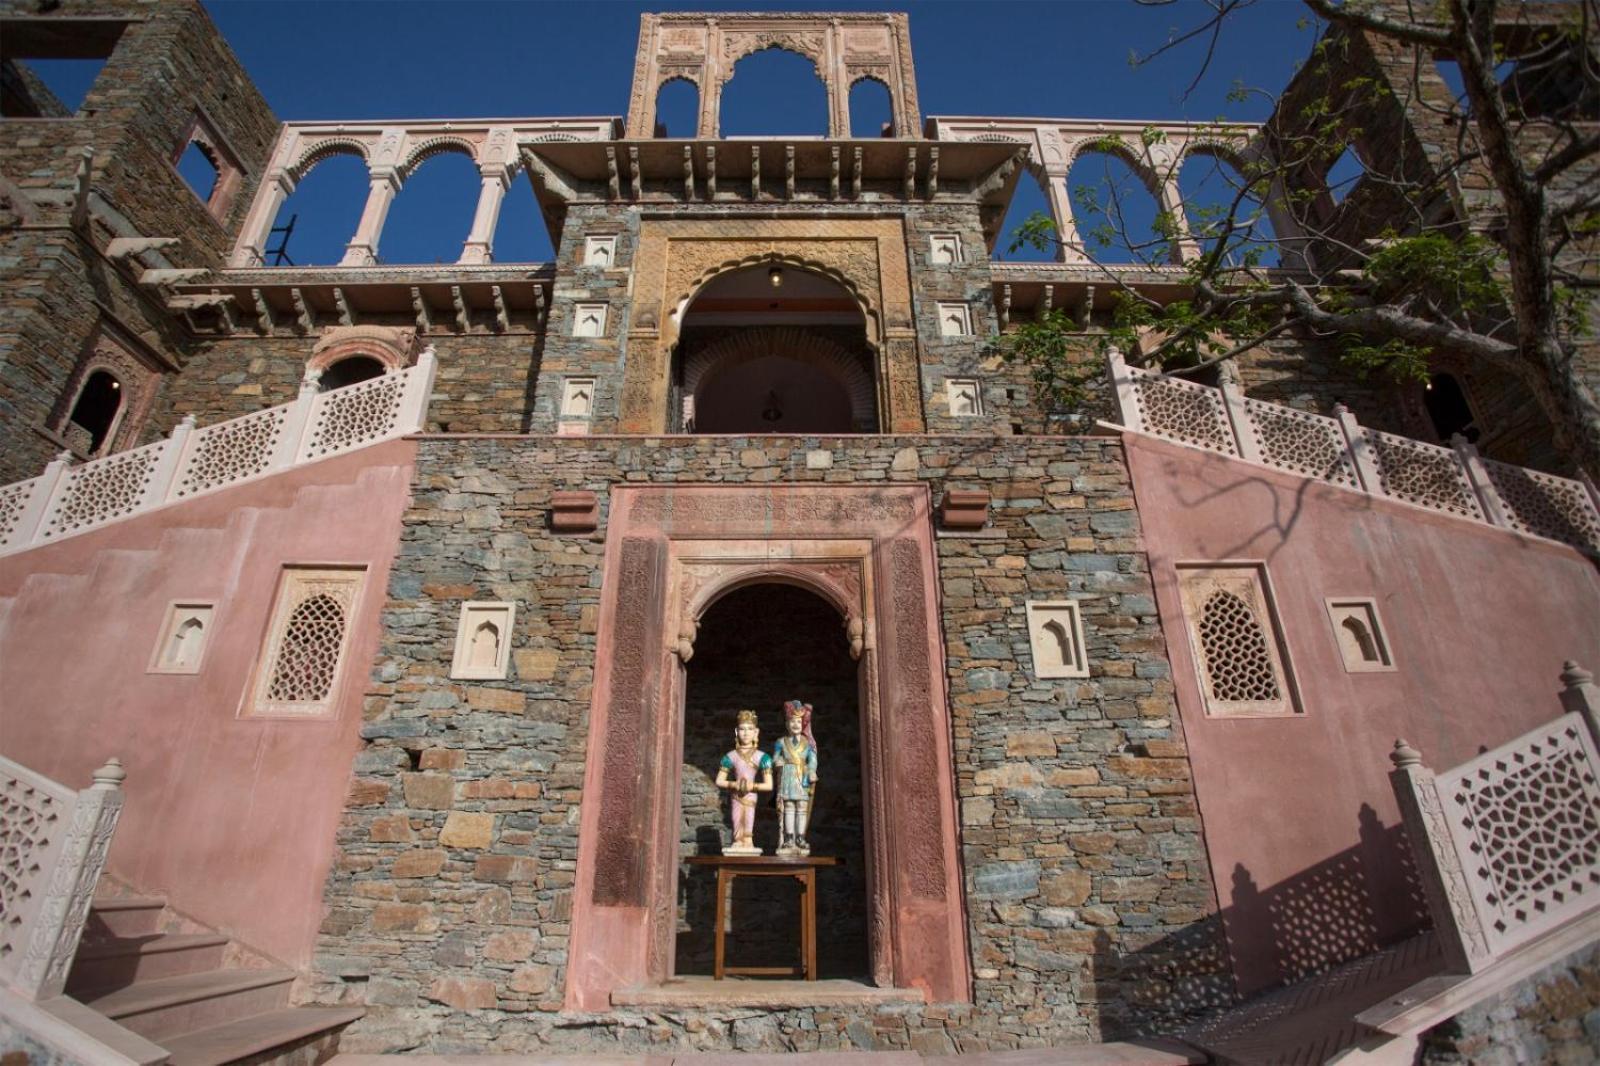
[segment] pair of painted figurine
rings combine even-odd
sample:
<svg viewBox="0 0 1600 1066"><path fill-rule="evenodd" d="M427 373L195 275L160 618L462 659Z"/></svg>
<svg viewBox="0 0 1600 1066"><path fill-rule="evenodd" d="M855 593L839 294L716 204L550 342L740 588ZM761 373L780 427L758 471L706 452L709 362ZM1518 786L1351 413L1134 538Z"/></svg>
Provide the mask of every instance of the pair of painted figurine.
<svg viewBox="0 0 1600 1066"><path fill-rule="evenodd" d="M770 755L760 750L757 714L751 710L740 710L735 730L735 747L723 757L716 779L717 787L731 792L733 843L723 850L726 855L762 855L752 839L758 794L774 791L773 773L777 771L776 799L781 813L779 857L798 857L810 854L806 833L817 777L817 749L811 733L812 706L793 699L784 705L786 731Z"/></svg>

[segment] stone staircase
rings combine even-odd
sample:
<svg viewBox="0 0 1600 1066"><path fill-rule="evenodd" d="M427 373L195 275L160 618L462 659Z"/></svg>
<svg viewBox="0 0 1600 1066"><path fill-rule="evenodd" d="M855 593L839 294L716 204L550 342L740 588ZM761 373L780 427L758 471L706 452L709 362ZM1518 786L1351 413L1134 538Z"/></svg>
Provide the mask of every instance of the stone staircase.
<svg viewBox="0 0 1600 1066"><path fill-rule="evenodd" d="M151 1041L168 1052L172 1066L220 1066L227 1063L313 1064L323 1062L335 1052L339 1030L365 1013L359 1008L290 1007L290 992L296 974L173 912L160 897L118 895L96 897L66 985L67 994L124 1028Z"/></svg>

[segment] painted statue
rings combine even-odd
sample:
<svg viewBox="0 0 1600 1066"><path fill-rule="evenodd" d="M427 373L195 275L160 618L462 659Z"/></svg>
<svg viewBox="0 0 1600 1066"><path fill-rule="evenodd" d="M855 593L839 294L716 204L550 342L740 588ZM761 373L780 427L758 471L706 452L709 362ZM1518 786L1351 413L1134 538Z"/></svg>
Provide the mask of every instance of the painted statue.
<svg viewBox="0 0 1600 1066"><path fill-rule="evenodd" d="M778 771L777 801L780 811L780 845L776 854L782 856L809 856L810 848L806 838L809 816L817 779L817 748L811 733L812 706L792 699L784 705L786 733L776 744L772 760Z"/></svg>
<svg viewBox="0 0 1600 1066"><path fill-rule="evenodd" d="M754 710L740 710L735 730L735 747L722 758L715 782L717 788L731 791L732 844L724 849L724 855L758 855L763 854L753 841L755 813L759 792L771 792L773 788L772 761L759 747L759 730Z"/></svg>

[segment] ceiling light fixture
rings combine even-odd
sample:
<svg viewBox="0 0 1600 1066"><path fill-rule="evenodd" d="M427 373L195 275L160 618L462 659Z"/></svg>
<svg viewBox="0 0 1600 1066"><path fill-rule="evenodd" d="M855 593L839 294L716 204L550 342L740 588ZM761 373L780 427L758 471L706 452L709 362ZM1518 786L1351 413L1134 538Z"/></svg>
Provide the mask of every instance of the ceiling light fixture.
<svg viewBox="0 0 1600 1066"><path fill-rule="evenodd" d="M782 268L778 266L772 266L768 272L769 281L773 289L782 287L783 277Z"/></svg>

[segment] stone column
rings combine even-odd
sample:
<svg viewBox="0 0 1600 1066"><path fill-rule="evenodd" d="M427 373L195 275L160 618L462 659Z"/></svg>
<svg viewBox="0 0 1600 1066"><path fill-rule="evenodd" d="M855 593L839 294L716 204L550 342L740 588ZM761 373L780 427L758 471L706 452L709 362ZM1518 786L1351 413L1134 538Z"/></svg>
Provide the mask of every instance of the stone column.
<svg viewBox="0 0 1600 1066"><path fill-rule="evenodd" d="M369 194L356 232L348 246L340 266L367 266L376 264L380 236L388 211L402 182L395 167L374 167L370 174Z"/></svg>
<svg viewBox="0 0 1600 1066"><path fill-rule="evenodd" d="M707 50L701 73L699 91L699 115L696 135L698 139L712 139L718 137L721 78L721 37L716 19L708 19L706 23L707 31Z"/></svg>
<svg viewBox="0 0 1600 1066"><path fill-rule="evenodd" d="M458 262L462 264L486 264L492 262L492 244L497 221L509 181L508 169L503 165L492 165L480 169L482 184L471 229L465 242L463 252Z"/></svg>
<svg viewBox="0 0 1600 1066"><path fill-rule="evenodd" d="M1072 206L1066 183L1069 171L1064 167L1046 167L1044 173L1046 194L1056 226L1059 240L1058 259L1063 262L1082 263L1089 261L1087 255L1077 246L1080 242L1076 229Z"/></svg>
<svg viewBox="0 0 1600 1066"><path fill-rule="evenodd" d="M1176 168L1172 168L1170 175L1160 184L1160 210L1167 214L1176 228L1177 237L1174 243L1172 261L1179 264L1197 259L1201 251L1189 232L1189 227L1179 186Z"/></svg>
<svg viewBox="0 0 1600 1066"><path fill-rule="evenodd" d="M265 246L279 211L296 187L297 181L287 171L280 169L268 174L263 180L241 230L241 235L228 264L236 268L248 268L264 265Z"/></svg>

